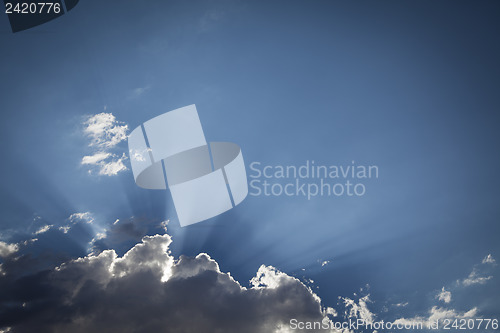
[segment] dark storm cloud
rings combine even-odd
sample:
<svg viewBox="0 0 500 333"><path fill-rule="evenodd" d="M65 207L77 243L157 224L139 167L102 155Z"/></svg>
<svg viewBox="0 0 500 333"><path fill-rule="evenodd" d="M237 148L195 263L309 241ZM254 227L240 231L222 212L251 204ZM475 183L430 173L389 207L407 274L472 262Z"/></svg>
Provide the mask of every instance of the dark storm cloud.
<svg viewBox="0 0 500 333"><path fill-rule="evenodd" d="M302 282L270 266L262 265L248 286L233 279L231 275L220 271L218 263L203 252L194 257L182 256L177 260L170 254L171 236L167 234L144 237L121 255L113 249L96 250L95 245L99 241L110 244L138 238L146 231L147 220L133 218L120 220L108 227L103 238L96 242L91 230L94 222L90 214L78 214L67 220L71 222L68 229L49 227L29 235L38 238L14 243L1 242L3 256L0 274L0 330L11 329L5 332L241 332L289 332L291 318L306 322L320 322L324 320L346 321L350 318L372 322L382 319L398 323L414 322L429 323L438 318L471 318L483 312L482 307L472 307L460 300L462 291L487 286L497 265L491 254L473 267L474 277L488 277L487 281L466 286L459 279L449 293L450 285L431 294L433 303L424 309L412 309L408 301L381 312L374 309L376 304L364 290L353 298L340 297L336 309L322 307L321 299ZM78 245L74 239L84 237L87 241L86 247ZM93 244L95 253L78 255L76 249L83 253ZM155 222L149 228L165 228L165 222ZM450 297L439 297L445 288Z"/></svg>
<svg viewBox="0 0 500 333"><path fill-rule="evenodd" d="M318 297L307 287L298 280L269 266L261 266L256 276L252 279L250 288L243 287L228 274L221 272L217 263L206 254L200 254L194 258L182 256L176 261L169 253L170 235L157 235L146 237L120 258L113 250L106 250L97 255L90 255L65 263L53 270L15 281L16 289L2 294L2 309L0 313L0 327L11 327L11 332L227 332L279 332L280 325L286 328L291 317L306 321L321 321L326 316ZM30 291L20 292L26 286L32 286Z"/></svg>

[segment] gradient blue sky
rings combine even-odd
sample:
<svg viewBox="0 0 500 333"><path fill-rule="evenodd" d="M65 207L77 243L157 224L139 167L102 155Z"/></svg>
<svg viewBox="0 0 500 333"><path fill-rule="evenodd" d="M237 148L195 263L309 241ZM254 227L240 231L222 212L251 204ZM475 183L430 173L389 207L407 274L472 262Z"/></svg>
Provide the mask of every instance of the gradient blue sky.
<svg viewBox="0 0 500 333"><path fill-rule="evenodd" d="M499 88L500 84L500 3L494 1L144 1L83 1L68 14L36 28L12 35L5 16L0 17L1 138L3 142L0 241L18 242L32 232L35 215L58 227L74 212L92 212L98 225L106 229L116 220L133 216L154 220L170 219L173 255L207 253L239 281L249 281L261 264L272 265L289 274L314 280L314 288L325 303L335 305L338 296L352 295L368 283L376 311L389 304L409 302L408 313L417 314L427 311L437 290L466 278L487 254L500 258L500 178ZM300 165L310 159L319 164L376 164L379 168L380 178L368 182L366 195L359 198L248 197L239 207L201 224L180 229L168 192L142 190L135 185L130 169L112 177L89 175L81 159L92 152L82 131L86 117L108 111L132 129L156 115L190 104L196 104L208 141L231 141L240 144L247 167L253 160L267 164ZM455 307L463 312L477 305L485 316L500 316L498 276L472 290L457 287ZM74 235L80 247L58 243L57 235L49 243L54 253L63 252L72 257L83 256L92 231L84 230ZM122 255L134 242L113 245ZM125 141L115 150L119 154L126 151ZM145 223L148 234L158 233ZM321 268L324 259L331 263Z"/></svg>

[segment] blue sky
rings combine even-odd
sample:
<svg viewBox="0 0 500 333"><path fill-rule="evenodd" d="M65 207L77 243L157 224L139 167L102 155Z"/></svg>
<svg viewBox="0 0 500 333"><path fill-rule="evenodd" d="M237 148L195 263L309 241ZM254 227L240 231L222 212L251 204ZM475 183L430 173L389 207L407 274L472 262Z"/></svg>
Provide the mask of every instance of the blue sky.
<svg viewBox="0 0 500 333"><path fill-rule="evenodd" d="M415 2L255 1L161 1L108 3L83 1L71 12L51 22L13 35L4 16L0 19L1 135L3 146L0 241L15 245L37 237L31 248L20 246L19 255L30 256L43 271L74 258L87 256L92 243L96 252L111 248L122 256L145 236L166 233L160 223L167 219L173 257L208 253L224 271L246 286L263 263L308 283L325 305L335 307L340 297L370 296L369 308L381 318L424 317L435 304L462 314L477 307L477 316L498 318L500 309L497 266L500 204L498 107L500 79L499 4L494 1ZM184 228L179 226L169 192L141 190L134 184L125 139L107 150L127 168L112 176L100 175L98 168L82 165L82 158L100 151L85 132L87 119L101 112L114 115L113 126L127 126L129 131L161 113L195 103L208 141L228 141L240 144L247 167L254 161L272 165L303 165L307 159L323 165L348 165L352 162L379 167L379 178L367 181L367 193L361 197L249 197L238 207L206 222ZM453 294L450 303L435 299L443 287ZM92 223L80 217L71 214L90 212ZM53 225L52 229L36 234L44 225ZM91 243L105 229L108 236ZM34 275L35 268L15 274ZM58 227L74 225L66 234Z"/></svg>

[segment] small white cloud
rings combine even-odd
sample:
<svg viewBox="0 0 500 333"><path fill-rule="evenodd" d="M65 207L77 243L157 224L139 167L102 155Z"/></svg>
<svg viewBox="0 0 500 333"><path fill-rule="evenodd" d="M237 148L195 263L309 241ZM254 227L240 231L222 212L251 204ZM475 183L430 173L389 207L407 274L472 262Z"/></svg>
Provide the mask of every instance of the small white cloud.
<svg viewBox="0 0 500 333"><path fill-rule="evenodd" d="M110 148L127 139L128 125L122 123L116 120L116 117L111 113L107 113L103 112L89 117L84 123L84 132L91 140L90 146L97 146L103 148Z"/></svg>
<svg viewBox="0 0 500 333"><path fill-rule="evenodd" d="M445 303L450 303L451 299L451 293L450 291L446 291L444 287L442 287L442 289L436 296L437 299L444 302Z"/></svg>
<svg viewBox="0 0 500 333"><path fill-rule="evenodd" d="M482 260L482 264L495 264L496 262L496 261L491 254L489 254Z"/></svg>
<svg viewBox="0 0 500 333"><path fill-rule="evenodd" d="M107 230L105 229L104 228L103 232L100 232L96 233L95 237L91 240L91 243L93 243L97 241L98 240L106 238L107 234Z"/></svg>
<svg viewBox="0 0 500 333"><path fill-rule="evenodd" d="M53 225L46 225L40 228L36 231L33 233L36 235L47 232L47 231L51 229L52 226L53 228Z"/></svg>
<svg viewBox="0 0 500 333"><path fill-rule="evenodd" d="M458 312L454 309L450 309L440 308L434 305L429 311L429 316L427 317L418 316L411 318L400 318L396 320L391 324L395 325L400 324L404 325L407 324L411 325L420 324L425 328L429 328L431 324L433 324L438 321L442 321L444 319L453 319L472 318L476 316L477 312L477 308L474 308L468 311L464 312Z"/></svg>
<svg viewBox="0 0 500 333"><path fill-rule="evenodd" d="M80 212L78 213L74 213L69 216L68 219L70 222L75 223L79 221L83 221L89 223L91 223L95 220L90 212Z"/></svg>
<svg viewBox="0 0 500 333"><path fill-rule="evenodd" d="M296 279L291 277L286 274L281 272L274 267L270 266L261 265L258 270L257 275L250 280L251 286L256 289L263 288L268 288L273 289L277 288L282 284L284 280L291 279Z"/></svg>
<svg viewBox="0 0 500 333"><path fill-rule="evenodd" d="M142 161L146 161L145 155L146 157L148 153L151 152L151 148L147 148L143 150L133 149L131 152L131 158L132 160L141 162Z"/></svg>
<svg viewBox="0 0 500 333"><path fill-rule="evenodd" d="M325 312L325 314L330 315L333 317L337 317L338 315L337 311L334 308L330 307L326 307Z"/></svg>
<svg viewBox="0 0 500 333"><path fill-rule="evenodd" d="M4 258L9 256L13 254L19 250L19 246L16 244L11 244L1 241L0 242L0 258Z"/></svg>
<svg viewBox="0 0 500 333"><path fill-rule="evenodd" d="M464 286L469 286L479 284L484 284L488 281L494 277L492 276L482 276L478 273L476 268L475 267L471 273L470 273L468 277L461 282Z"/></svg>
<svg viewBox="0 0 500 333"><path fill-rule="evenodd" d="M127 170L127 168L123 162L126 158L125 154L120 158L107 163L103 163L99 164L100 166L99 174L101 175L112 176L116 175L120 172L126 170Z"/></svg>
<svg viewBox="0 0 500 333"><path fill-rule="evenodd" d="M165 232L167 231L167 227L170 221L171 220L166 220L162 222L161 221L160 225L165 231Z"/></svg>
<svg viewBox="0 0 500 333"><path fill-rule="evenodd" d="M69 226L62 226L58 228L60 230L64 233L68 233L68 231L72 228Z"/></svg>
<svg viewBox="0 0 500 333"><path fill-rule="evenodd" d="M394 306L399 307L405 307L410 303L408 302L403 302L405 303L400 303L394 304Z"/></svg>
<svg viewBox="0 0 500 333"><path fill-rule="evenodd" d="M96 165L100 162L106 159L111 156L111 153L100 152L96 153L96 154L88 156L84 156L82 159L81 164L85 165L86 164Z"/></svg>
<svg viewBox="0 0 500 333"><path fill-rule="evenodd" d="M127 170L127 168L124 163L127 158L125 154L122 155L122 157L118 158L117 155L109 153L98 153L93 155L88 156L84 156L81 163L83 165L91 165L97 167L99 171L98 172L99 175L113 176L117 174L122 171ZM88 171L91 173L91 170Z"/></svg>
<svg viewBox="0 0 500 333"><path fill-rule="evenodd" d="M482 263L474 265L472 270L468 277L462 280L457 280L457 285L468 286L481 284L485 284L485 283L494 277L491 275L487 275L487 267L480 265L482 264L485 265L485 264L496 265L495 260L490 253L480 262Z"/></svg>
<svg viewBox="0 0 500 333"><path fill-rule="evenodd" d="M81 161L81 165L87 165L93 168L97 168L99 175L112 176L117 175L118 173L127 169L124 162L127 158L124 152L121 157L111 151L121 142L127 140L128 125L118 121L113 114L104 112L92 116L84 121L84 134L91 140L88 146L97 148L97 151L90 155L84 156ZM93 169L89 169L89 174L92 174Z"/></svg>
<svg viewBox="0 0 500 333"><path fill-rule="evenodd" d="M38 239L38 238L31 238L33 239L26 240L19 243L20 244L26 246L30 244L34 243L39 240Z"/></svg>
<svg viewBox="0 0 500 333"><path fill-rule="evenodd" d="M346 317L351 318L358 318L369 324L373 322L375 318L375 314L370 311L367 304L371 302L369 294L357 300L358 302L346 297L340 297L344 304L346 308L346 314L345 312Z"/></svg>
<svg viewBox="0 0 500 333"><path fill-rule="evenodd" d="M64 233L68 233L70 229L71 230L72 226L79 222L83 222L86 223L91 224L94 222L94 218L92 214L89 212L77 212L79 213L74 213L70 215L67 219L68 222L69 220L69 224L62 226L61 225L58 229Z"/></svg>

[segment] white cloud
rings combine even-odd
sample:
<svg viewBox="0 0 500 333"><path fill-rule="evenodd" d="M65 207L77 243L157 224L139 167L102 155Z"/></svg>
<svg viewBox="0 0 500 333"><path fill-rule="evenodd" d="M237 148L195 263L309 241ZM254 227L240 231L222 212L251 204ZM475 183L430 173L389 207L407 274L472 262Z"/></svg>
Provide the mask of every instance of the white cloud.
<svg viewBox="0 0 500 333"><path fill-rule="evenodd" d="M115 116L111 113L104 113L104 112L89 117L84 123L84 133L92 140L90 144L92 146L96 146L102 148L110 148L127 139L128 125L122 123L116 120Z"/></svg>
<svg viewBox="0 0 500 333"><path fill-rule="evenodd" d="M170 221L171 220L164 220L166 221L162 221L160 224L160 225L165 231L165 232L167 231L167 227Z"/></svg>
<svg viewBox="0 0 500 333"><path fill-rule="evenodd" d="M482 264L495 264L496 262L496 261L491 254L489 254L482 260Z"/></svg>
<svg viewBox="0 0 500 333"><path fill-rule="evenodd" d="M116 160L110 161L112 162L104 163L100 164L100 168L99 173L101 175L113 176L118 174L121 171L127 170L127 168L124 164L123 162L126 158L125 154L122 157Z"/></svg>
<svg viewBox="0 0 500 333"><path fill-rule="evenodd" d="M403 325L407 325L411 326L420 325L425 329L439 321L441 323L438 328L441 328L443 319L450 319L450 320L466 318L475 318L478 314L478 308L474 307L466 311L458 311L460 310L446 308L435 305L428 310L428 315L426 316L402 317L396 320L391 324L396 325L398 324ZM485 276L479 273L479 266L477 263L468 277L462 280L457 280L455 287L468 286L478 284L484 284L493 277L491 276ZM435 296L434 298L447 304L451 303L452 297L452 292L443 287ZM489 255L483 259L482 264L488 261Z"/></svg>
<svg viewBox="0 0 500 333"><path fill-rule="evenodd" d="M9 256L13 254L19 250L19 246L16 244L11 244L1 241L0 242L0 258L4 258Z"/></svg>
<svg viewBox="0 0 500 333"><path fill-rule="evenodd" d="M450 319L450 320L466 318L472 318L478 316L478 308L474 307L467 311L462 311L440 307L435 305L428 311L428 316L416 316L409 318L402 317L394 321L393 324L405 324L412 325L419 324L426 328L430 327L431 324L435 324L437 321L442 322L443 319ZM456 286L468 286L485 283L493 277L491 276L484 276L479 273L479 265L475 265L468 277L462 280L457 280ZM435 298L447 304L451 302L452 298L452 292L443 288L436 294ZM492 258L488 256L482 260L482 264Z"/></svg>
<svg viewBox="0 0 500 333"><path fill-rule="evenodd" d="M442 287L442 289L436 296L437 299L446 303L450 303L451 299L451 293L450 291L446 291L444 287Z"/></svg>
<svg viewBox="0 0 500 333"><path fill-rule="evenodd" d="M36 235L44 233L51 229L54 226L52 225L46 225L40 228L36 231L33 233Z"/></svg>
<svg viewBox="0 0 500 333"><path fill-rule="evenodd" d="M261 265L258 270L257 275L250 280L251 286L256 289L263 288L267 288L274 289L279 287L283 280L292 279L296 278L291 277L286 274L279 271L274 267L270 266Z"/></svg>
<svg viewBox="0 0 500 333"><path fill-rule="evenodd" d="M121 156L111 152L119 143L127 139L128 125L118 121L112 113L105 113L103 112L90 117L83 123L84 127L84 134L91 139L89 146L97 149L93 154L84 156L81 161L81 165L87 165L98 170L98 175L113 176L118 174L118 173L128 169L123 162L128 158L124 152ZM93 173L91 168L88 173Z"/></svg>
<svg viewBox="0 0 500 333"><path fill-rule="evenodd" d="M360 298L356 304L355 300L345 297L340 297L344 304L346 308L345 316L348 318L358 318L362 320L368 324L373 323L376 316L368 309L368 305L371 301L370 298L370 294Z"/></svg>
<svg viewBox="0 0 500 333"><path fill-rule="evenodd" d="M441 321L444 319L451 319L472 318L476 316L477 312L477 308L473 308L465 312L459 312L453 309L447 309L434 306L429 310L429 314L427 317L419 316L414 317L410 318L400 318L394 321L392 325L403 324L421 324L424 328L428 328L437 321Z"/></svg>
<svg viewBox="0 0 500 333"><path fill-rule="evenodd" d="M81 164L91 164L95 165L111 156L111 154L109 153L99 152L95 154L88 156L84 156L82 159Z"/></svg>
<svg viewBox="0 0 500 333"><path fill-rule="evenodd" d="M400 303L394 304L394 306L399 307L404 307L408 306L409 302L402 302L404 303Z"/></svg>
<svg viewBox="0 0 500 333"><path fill-rule="evenodd" d="M488 281L494 277L492 276L481 276L478 272L476 268L474 268L467 278L461 281L461 284L465 286L469 286L479 284L484 284Z"/></svg>
<svg viewBox="0 0 500 333"><path fill-rule="evenodd" d="M325 312L326 314L331 316L333 317L337 317L338 315L337 311L334 308L330 307L326 307Z"/></svg>
<svg viewBox="0 0 500 333"><path fill-rule="evenodd" d="M151 150L151 148L147 148L143 150L133 149L131 152L131 159L135 161L145 161L145 160L144 156L146 152L150 152Z"/></svg>
<svg viewBox="0 0 500 333"><path fill-rule="evenodd" d="M117 174L122 171L127 170L127 168L124 163L127 158L124 152L121 158L114 154L106 153L96 153L98 154L88 156L84 156L81 163L83 165L90 165L96 167L99 175L113 176Z"/></svg>
<svg viewBox="0 0 500 333"><path fill-rule="evenodd" d="M457 285L468 286L485 284L485 283L493 278L493 276L487 274L489 267L483 265L488 264L495 265L495 259L489 253L481 262L481 264L475 264L471 272L468 277L462 280L457 280Z"/></svg>
<svg viewBox="0 0 500 333"><path fill-rule="evenodd" d="M83 222L88 224L92 224L94 222L94 218L92 214L89 212L77 212L79 213L74 213L70 215L67 219L68 222L69 220L69 224L64 225L58 227L59 230L66 234L67 233L71 230L72 226L79 222Z"/></svg>
<svg viewBox="0 0 500 333"><path fill-rule="evenodd" d="M69 226L62 226L58 228L60 230L64 232L62 233L68 233L68 231L72 228Z"/></svg>
<svg viewBox="0 0 500 333"><path fill-rule="evenodd" d="M70 222L75 223L81 221L88 222L86 223L91 223L95 220L90 212L80 212L78 213L74 213L69 216L68 219Z"/></svg>

